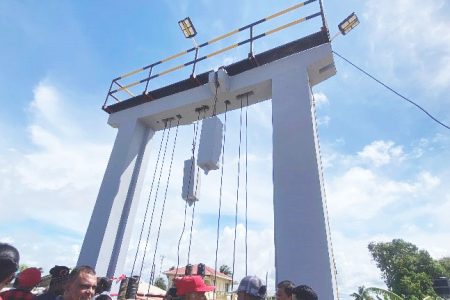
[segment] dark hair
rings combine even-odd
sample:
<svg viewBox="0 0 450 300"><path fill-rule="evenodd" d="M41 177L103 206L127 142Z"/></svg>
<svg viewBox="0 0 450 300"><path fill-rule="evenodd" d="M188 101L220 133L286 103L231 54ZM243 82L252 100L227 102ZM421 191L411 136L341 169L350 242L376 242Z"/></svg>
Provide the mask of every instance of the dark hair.
<svg viewBox="0 0 450 300"><path fill-rule="evenodd" d="M106 294L100 294L96 296L95 299L98 300L110 300L113 298L110 295Z"/></svg>
<svg viewBox="0 0 450 300"><path fill-rule="evenodd" d="M52 268L51 268L49 272L52 278L63 278L68 276L70 271L70 269L66 266L62 266L56 265Z"/></svg>
<svg viewBox="0 0 450 300"><path fill-rule="evenodd" d="M86 265L82 266L80 266L73 268L68 277L68 281L71 281L78 277L80 273L85 273L93 275L97 275L96 274L95 270L91 267Z"/></svg>
<svg viewBox="0 0 450 300"><path fill-rule="evenodd" d="M97 287L95 292L96 294L100 294L104 292L109 292L111 288L112 282L113 281L106 277L99 277L97 280Z"/></svg>
<svg viewBox="0 0 450 300"><path fill-rule="evenodd" d="M318 297L314 290L310 287L306 285L300 285L296 287L295 287L293 291L293 294L296 296L297 300L318 300Z"/></svg>
<svg viewBox="0 0 450 300"><path fill-rule="evenodd" d="M283 289L287 296L292 296L294 288L295 288L295 284L291 281L287 280L283 280L285 281L282 281L277 284L277 288L279 289Z"/></svg>
<svg viewBox="0 0 450 300"><path fill-rule="evenodd" d="M0 281L3 281L14 274L18 270L20 257L18 250L13 246L9 244L5 243L0 243Z"/></svg>
<svg viewBox="0 0 450 300"><path fill-rule="evenodd" d="M52 268L51 268L49 272L51 276L51 278L47 292L52 293L56 295L62 295L64 292L64 287L69 277L69 273L70 271L69 267L56 265Z"/></svg>

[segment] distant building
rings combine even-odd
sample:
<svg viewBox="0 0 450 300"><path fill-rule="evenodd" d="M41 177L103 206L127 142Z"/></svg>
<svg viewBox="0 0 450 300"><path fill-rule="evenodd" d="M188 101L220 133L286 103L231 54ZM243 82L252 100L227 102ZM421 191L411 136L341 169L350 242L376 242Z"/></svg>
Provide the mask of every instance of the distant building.
<svg viewBox="0 0 450 300"><path fill-rule="evenodd" d="M204 281L207 285L216 285L216 300L228 300L232 299L231 287L232 285L232 278L224 273L218 272L220 271L215 272L214 268L209 267L205 265L205 272ZM173 286L173 280L175 276L180 277L185 276L186 267L181 267L177 269L173 267L167 271L163 272L167 277L168 281L168 287ZM192 275L196 275L198 272L198 264L192 265ZM207 299L213 299L214 292L207 292L206 295ZM214 279L216 275L216 283L214 284Z"/></svg>

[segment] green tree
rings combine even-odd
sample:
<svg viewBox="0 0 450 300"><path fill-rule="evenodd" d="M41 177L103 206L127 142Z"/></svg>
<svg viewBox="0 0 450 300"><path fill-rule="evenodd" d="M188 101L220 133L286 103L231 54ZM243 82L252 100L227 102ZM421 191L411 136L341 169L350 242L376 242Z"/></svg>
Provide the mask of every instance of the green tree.
<svg viewBox="0 0 450 300"><path fill-rule="evenodd" d="M367 292L373 294L378 298L376 299L389 300L403 300L403 298L396 294L390 291L383 289L374 287L370 287L366 289Z"/></svg>
<svg viewBox="0 0 450 300"><path fill-rule="evenodd" d="M220 272L227 275L231 275L232 272L231 271L230 267L228 265L224 264L225 265L221 265L219 269Z"/></svg>
<svg viewBox="0 0 450 300"><path fill-rule="evenodd" d="M20 264L19 267L18 271L19 273L28 268L29 268L29 266L25 264Z"/></svg>
<svg viewBox="0 0 450 300"><path fill-rule="evenodd" d="M359 286L357 292L351 294L351 295L349 296L354 297L355 300L374 300L374 298L373 298L369 295L369 291L363 286Z"/></svg>
<svg viewBox="0 0 450 300"><path fill-rule="evenodd" d="M379 269L381 270L382 275L389 290L399 295L404 295L405 299L409 300L422 299L427 296L436 296L432 286L432 279L444 275L444 269L439 262L434 260L427 251L418 249L415 245L404 241L400 239L395 239L391 242L383 243L369 243L368 248Z"/></svg>
<svg viewBox="0 0 450 300"><path fill-rule="evenodd" d="M155 286L160 288L164 290L167 290L167 285L163 277L157 277L154 284Z"/></svg>
<svg viewBox="0 0 450 300"><path fill-rule="evenodd" d="M438 260L438 261L444 270L444 276L450 278L450 257L444 257Z"/></svg>

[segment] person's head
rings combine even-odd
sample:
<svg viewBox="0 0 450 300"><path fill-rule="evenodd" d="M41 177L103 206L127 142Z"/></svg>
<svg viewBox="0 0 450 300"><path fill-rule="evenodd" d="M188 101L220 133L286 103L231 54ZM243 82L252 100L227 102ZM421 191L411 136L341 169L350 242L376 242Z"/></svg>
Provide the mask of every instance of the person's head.
<svg viewBox="0 0 450 300"><path fill-rule="evenodd" d="M213 291L216 287L206 285L201 276L197 275L187 276L175 279L175 284L177 292L176 291L177 296L181 296L186 300L206 300L205 292Z"/></svg>
<svg viewBox="0 0 450 300"><path fill-rule="evenodd" d="M18 250L13 246L9 244L5 243L0 243L0 289L9 283L13 278L15 273L18 269L19 265L20 257Z"/></svg>
<svg viewBox="0 0 450 300"><path fill-rule="evenodd" d="M265 285L263 285L261 280L255 276L245 276L241 281L236 292L237 292L238 300L260 300L265 298L267 289Z"/></svg>
<svg viewBox="0 0 450 300"><path fill-rule="evenodd" d="M37 268L31 267L33 268L29 268L25 269L17 276L15 284L16 287L22 289L28 290L32 290L41 280L41 271Z"/></svg>
<svg viewBox="0 0 450 300"><path fill-rule="evenodd" d="M112 300L112 297L108 294L104 293L102 294L97 295L93 298L96 300Z"/></svg>
<svg viewBox="0 0 450 300"><path fill-rule="evenodd" d="M276 297L277 300L292 300L293 288L294 290L295 286L294 283L288 280L284 280L284 281L279 282L277 286Z"/></svg>
<svg viewBox="0 0 450 300"><path fill-rule="evenodd" d="M95 270L89 266L81 266L75 268L70 272L65 288L63 296L64 300L90 300L94 295L97 284L97 280Z"/></svg>
<svg viewBox="0 0 450 300"><path fill-rule="evenodd" d="M296 287L295 287L293 291L294 297L295 295L296 300L318 300L318 297L314 290L310 287L306 285L300 285Z"/></svg>
<svg viewBox="0 0 450 300"><path fill-rule="evenodd" d="M112 280L106 277L99 277L97 280L97 287L95 293L96 294L100 294L104 292L108 292L111 290Z"/></svg>
<svg viewBox="0 0 450 300"><path fill-rule="evenodd" d="M48 292L52 293L56 295L62 295L64 291L64 287L68 279L70 270L68 267L55 265L53 268L51 268L49 272L51 276L50 284L49 285Z"/></svg>

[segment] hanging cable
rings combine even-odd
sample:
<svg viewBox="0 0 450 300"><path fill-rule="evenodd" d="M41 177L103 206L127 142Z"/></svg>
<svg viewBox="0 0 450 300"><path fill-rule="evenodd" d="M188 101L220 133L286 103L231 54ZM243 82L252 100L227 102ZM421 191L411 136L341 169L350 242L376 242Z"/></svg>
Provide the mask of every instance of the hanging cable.
<svg viewBox="0 0 450 300"><path fill-rule="evenodd" d="M193 227L195 215L196 201L194 201L194 204L192 209L191 222L190 234L189 241L188 251L187 262L187 266L190 262L190 256L192 239ZM196 196L198 193L198 188L200 176L199 168L197 164L195 190L194 194L195 193ZM206 115L206 112L207 108L204 108L203 111L203 118L201 119L205 119ZM198 125L197 132L198 132L200 126Z"/></svg>
<svg viewBox="0 0 450 300"><path fill-rule="evenodd" d="M150 236L153 219L156 203L158 197L160 184L163 170L164 168L165 163L165 159L167 151L168 143L170 136L171 129L169 123L169 131L168 131L163 154L161 166L156 189L155 194L152 211L149 224L148 229L143 255L139 272L139 278L141 278L147 252L147 248L149 243L149 238ZM165 128L167 128L167 122L165 122ZM155 168L155 172L156 174L156 170ZM153 184L152 182L152 186L153 188Z"/></svg>
<svg viewBox="0 0 450 300"><path fill-rule="evenodd" d="M184 213L184 218L182 230L180 236L177 247L177 265L174 278L176 278L178 274L178 270L180 262L180 247L181 243L184 233L186 225L187 208L188 202L186 199ZM196 144L198 131L198 123L200 119L200 116L201 110L197 110L198 115L197 116L197 121L195 122L193 127L194 131L192 143L192 150L191 157L192 159L195 155ZM190 187L191 181L191 176L192 172L193 164L191 164L190 174L188 183L188 187Z"/></svg>
<svg viewBox="0 0 450 300"><path fill-rule="evenodd" d="M155 246L153 258L152 263L152 268L155 269L155 263L156 255L158 248L160 234L161 230L162 222L165 210L166 199L167 199L168 188L170 181L171 173L172 169L173 161L176 145L178 133L179 125L181 117L178 116L177 124L176 127L176 131L173 146L170 162L168 173L167 181L165 189L164 198L162 206L160 219L157 236ZM149 285L147 294L149 293L150 289L150 285L153 284L154 280L154 273L156 272L152 272L151 277L149 281ZM171 124L172 120L170 120Z"/></svg>
<svg viewBox="0 0 450 300"><path fill-rule="evenodd" d="M131 278L134 274L134 270L138 255L141 241L146 221L147 215L152 193L158 167L160 159L161 151L166 131L167 127L167 123L166 123L162 134L161 141L159 147L156 163L154 171L151 185L147 203L144 215L144 219L143 224L142 224L137 246L136 253L134 259L130 276ZM144 251L144 256L145 254L145 249ZM155 201L156 203L156 198ZM151 222L152 218L150 221Z"/></svg>
<svg viewBox="0 0 450 300"><path fill-rule="evenodd" d="M179 253L181 241L184 234L186 222L187 209L188 203L187 205L187 201L185 201L184 214L184 218L182 230L178 243L177 250L177 265L174 278L176 278L178 274L179 263L180 261L180 257Z"/></svg>
<svg viewBox="0 0 450 300"><path fill-rule="evenodd" d="M245 213L245 274L247 277L248 273L248 99L249 95L247 92L246 99L245 124L245 158Z"/></svg>
<svg viewBox="0 0 450 300"><path fill-rule="evenodd" d="M218 217L217 222L216 241L215 262L215 266L214 271L215 269L214 280L214 285L216 285L217 273L217 260L218 256L219 238L220 227L221 211L222 200L223 180L224 169L225 155L226 131L227 127L227 116L228 106L230 103L227 99L225 102L224 129L223 136L222 148L221 169L220 181L219 196L219 202ZM215 298L215 294L214 292L214 296Z"/></svg>
<svg viewBox="0 0 450 300"><path fill-rule="evenodd" d="M334 51L332 51L332 52L345 61L357 69L361 72L389 90L398 96L402 98L412 104L418 108L434 121L447 129L450 129L450 127L437 119L425 110L424 108L417 104L413 101L404 96L395 90L379 80L372 75L367 72L350 61L341 55Z"/></svg>
<svg viewBox="0 0 450 300"><path fill-rule="evenodd" d="M234 233L233 254L232 276L232 289L234 286L234 282L235 264L236 244L237 232L238 210L239 197L240 179L240 167L241 155L242 133L242 108L243 106L242 97L240 97L240 126L239 137L238 158L238 169L237 184L236 195L235 216L235 228Z"/></svg>
<svg viewBox="0 0 450 300"><path fill-rule="evenodd" d="M187 256L187 266L190 262L191 256L192 234L192 231L194 227L195 209L197 202L198 201L194 201L194 204L192 208L191 223L191 229L189 235L188 258ZM195 190L194 194L197 195L198 193L198 182L200 178L200 173L199 171L200 169L197 164L197 169L195 181ZM206 115L206 108L204 108L203 111L203 119L205 119ZM201 125L197 124L197 133L198 131L200 126ZM196 137L196 141L197 139L197 134ZM202 124L203 126L203 121Z"/></svg>
<svg viewBox="0 0 450 300"><path fill-rule="evenodd" d="M190 258L191 246L192 240L193 226L195 214L196 201L194 201L193 208L192 207L191 223L190 232L188 248L187 263L188 266L190 263Z"/></svg>
<svg viewBox="0 0 450 300"><path fill-rule="evenodd" d="M147 252L147 248L149 243L151 230L156 203L156 202L158 198L159 191L162 175L165 164L165 159L167 151L168 146L168 142L170 138L171 126L171 124L166 121L165 123L165 127L169 129L165 143L164 151L162 161L161 167L159 171L158 180L155 195L152 211L146 239L142 261L139 274L139 279L142 275L142 273L144 265ZM151 266L152 270L153 270L153 265Z"/></svg>
<svg viewBox="0 0 450 300"><path fill-rule="evenodd" d="M318 157L319 173L321 184L321 191L323 195L323 199L325 214L326 223L328 234L328 239L330 244L330 248L334 269L335 274L334 278L334 282L336 289L337 295L338 293L337 271L331 235L331 229L328 214L327 198L326 194L324 178L324 174L321 153L320 142L318 128L318 123L316 113L316 103L313 92L310 86L310 93L312 96L313 101L311 106L313 118L314 123L313 123L315 130L315 136L317 143L317 151Z"/></svg>

